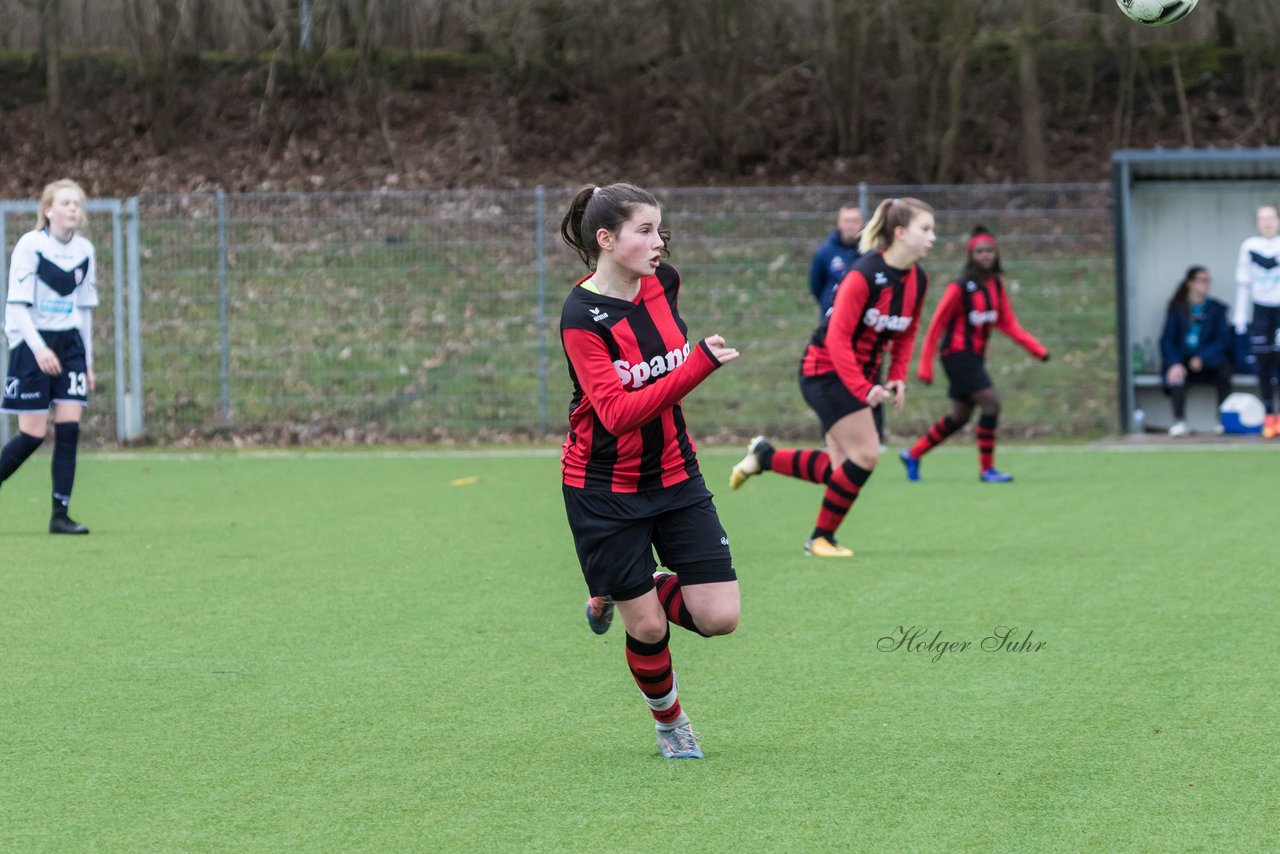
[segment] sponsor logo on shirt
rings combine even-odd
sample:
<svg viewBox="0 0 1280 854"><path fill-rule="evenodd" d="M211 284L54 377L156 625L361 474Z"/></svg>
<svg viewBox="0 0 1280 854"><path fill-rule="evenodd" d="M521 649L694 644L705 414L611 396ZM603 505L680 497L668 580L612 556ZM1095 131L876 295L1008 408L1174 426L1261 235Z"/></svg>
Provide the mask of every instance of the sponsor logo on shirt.
<svg viewBox="0 0 1280 854"><path fill-rule="evenodd" d="M863 324L879 332L887 330L898 332L905 331L910 325L913 320L912 316L883 315L877 308L869 308L865 313L862 320Z"/></svg>
<svg viewBox="0 0 1280 854"><path fill-rule="evenodd" d="M970 325L977 326L981 326L987 324L995 324L998 320L998 312L994 310L982 311L974 310L969 312L968 317Z"/></svg>
<svg viewBox="0 0 1280 854"><path fill-rule="evenodd" d="M49 298L41 298L38 308L38 311L49 314L72 314L74 307L74 303L71 299Z"/></svg>
<svg viewBox="0 0 1280 854"><path fill-rule="evenodd" d="M674 370L686 361L691 347L687 342L683 348L674 349L662 356L655 356L647 362L642 361L635 364L620 359L613 362L614 369L625 388L639 389L648 381Z"/></svg>

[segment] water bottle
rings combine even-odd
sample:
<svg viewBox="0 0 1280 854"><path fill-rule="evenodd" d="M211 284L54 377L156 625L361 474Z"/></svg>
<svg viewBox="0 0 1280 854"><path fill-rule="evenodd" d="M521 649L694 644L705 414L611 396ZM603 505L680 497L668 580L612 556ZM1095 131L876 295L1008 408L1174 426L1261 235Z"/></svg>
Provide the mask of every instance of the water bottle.
<svg viewBox="0 0 1280 854"><path fill-rule="evenodd" d="M1145 431L1145 412L1141 409L1135 409L1132 414L1132 432L1140 434Z"/></svg>
<svg viewBox="0 0 1280 854"><path fill-rule="evenodd" d="M1131 349L1131 364L1132 372L1136 374L1142 373L1145 366L1145 362L1143 349L1140 344L1135 343Z"/></svg>

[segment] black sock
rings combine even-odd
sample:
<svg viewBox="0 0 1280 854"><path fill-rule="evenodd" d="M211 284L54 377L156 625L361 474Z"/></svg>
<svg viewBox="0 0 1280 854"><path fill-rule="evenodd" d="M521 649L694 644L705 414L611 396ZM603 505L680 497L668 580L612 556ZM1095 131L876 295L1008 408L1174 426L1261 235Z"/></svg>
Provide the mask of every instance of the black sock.
<svg viewBox="0 0 1280 854"><path fill-rule="evenodd" d="M44 437L38 437L19 431L3 448L0 452L0 483L8 479L42 443Z"/></svg>
<svg viewBox="0 0 1280 854"><path fill-rule="evenodd" d="M52 473L53 493L52 500L54 516L66 516L74 482L79 429L79 423L55 423L55 443L52 464Z"/></svg>

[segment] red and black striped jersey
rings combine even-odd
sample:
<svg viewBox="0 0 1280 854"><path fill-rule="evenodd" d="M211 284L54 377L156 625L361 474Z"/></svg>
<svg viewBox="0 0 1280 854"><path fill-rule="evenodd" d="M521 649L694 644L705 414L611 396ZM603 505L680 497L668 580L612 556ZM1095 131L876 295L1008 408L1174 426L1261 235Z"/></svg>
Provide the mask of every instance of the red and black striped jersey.
<svg viewBox="0 0 1280 854"><path fill-rule="evenodd" d="M963 352L983 357L993 328L1000 330L1037 358L1043 359L1048 351L1037 339L1020 326L1010 303L1004 283L998 275L991 275L981 282L973 280L956 280L949 283L928 327L921 351L918 372L923 377L931 377L935 350L940 340L942 356Z"/></svg>
<svg viewBox="0 0 1280 854"><path fill-rule="evenodd" d="M888 381L905 380L919 323L919 317L928 283L928 276L917 263L907 270L896 269L886 263L882 252L876 251L859 259L837 288L833 306L814 333L802 360L801 374L808 377L834 372L857 399L865 402L867 394L876 383L885 350L891 351Z"/></svg>
<svg viewBox="0 0 1280 854"><path fill-rule="evenodd" d="M663 263L652 276L642 278L639 293L632 301L609 297L581 285L592 277L581 279L564 302L561 319L561 338L573 387L567 438L562 448L562 475L564 484L583 489L628 493L661 489L699 475L694 444L687 433L680 400L720 365L702 341L691 347L686 326L676 307L681 278L675 268Z"/></svg>

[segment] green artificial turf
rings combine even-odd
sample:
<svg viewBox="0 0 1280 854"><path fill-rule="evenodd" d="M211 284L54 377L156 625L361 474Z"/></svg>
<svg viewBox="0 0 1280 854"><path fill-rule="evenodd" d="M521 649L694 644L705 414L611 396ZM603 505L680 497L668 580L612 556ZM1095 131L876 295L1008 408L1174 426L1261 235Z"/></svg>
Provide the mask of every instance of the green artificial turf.
<svg viewBox="0 0 1280 854"><path fill-rule="evenodd" d="M1275 845L1280 823L1274 795L1280 649L1271 634L1278 604L1274 500L1280 461L1273 448L1126 453L1088 448L1002 447L998 464L1017 476L1013 485L980 485L970 439L925 458L922 483L908 484L891 454L882 462L840 535L857 557L827 562L800 554L821 498L817 487L767 474L732 493L724 485L738 450L701 453L742 578L743 619L735 635L707 640L674 630L672 648L683 701L704 741L705 761L660 759L648 714L624 665L622 626L597 639L582 620L584 589L565 523L555 454L82 455L72 515L94 528L88 538L49 537L47 455L38 455L0 490L0 846L10 851L143 850L775 851L822 850L1255 850ZM971 647L909 651L894 641L912 629ZM981 649L999 626L1016 627L1024 651Z"/></svg>

